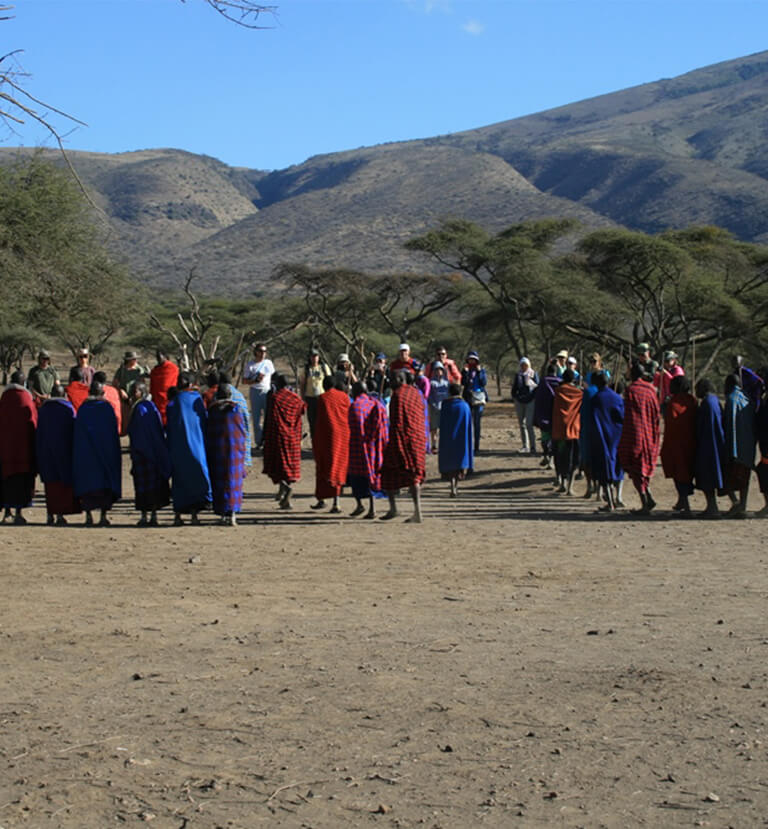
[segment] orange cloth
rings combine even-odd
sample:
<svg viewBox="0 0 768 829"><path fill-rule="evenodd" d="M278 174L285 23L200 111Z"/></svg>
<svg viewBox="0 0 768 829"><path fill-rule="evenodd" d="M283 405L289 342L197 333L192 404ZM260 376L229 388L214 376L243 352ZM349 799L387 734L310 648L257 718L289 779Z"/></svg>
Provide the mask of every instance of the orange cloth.
<svg viewBox="0 0 768 829"><path fill-rule="evenodd" d="M169 360L167 360L161 364L155 366L150 373L150 391L152 399L160 413L164 426L166 423L166 411L168 403L168 389L177 385L179 374L179 368Z"/></svg>
<svg viewBox="0 0 768 829"><path fill-rule="evenodd" d="M67 397L74 407L75 411L77 411L82 403L86 400L89 395L89 385L79 381L74 381L69 383L65 390Z"/></svg>
<svg viewBox="0 0 768 829"><path fill-rule="evenodd" d="M316 423L312 442L316 468L316 487L315 494L319 501L340 494L341 488L346 484L348 471L350 437L349 416L350 398L345 392L335 389L329 389L318 398Z"/></svg>
<svg viewBox="0 0 768 829"><path fill-rule="evenodd" d="M118 389L111 385L105 384L104 389L104 396L107 402L109 402L113 409L117 420L118 434L123 435L124 433L122 427L123 420L122 415L122 401Z"/></svg>
<svg viewBox="0 0 768 829"><path fill-rule="evenodd" d="M556 389L553 404L552 427L552 440L577 440L580 435L580 417L583 394L582 390L576 386L569 384L561 383Z"/></svg>

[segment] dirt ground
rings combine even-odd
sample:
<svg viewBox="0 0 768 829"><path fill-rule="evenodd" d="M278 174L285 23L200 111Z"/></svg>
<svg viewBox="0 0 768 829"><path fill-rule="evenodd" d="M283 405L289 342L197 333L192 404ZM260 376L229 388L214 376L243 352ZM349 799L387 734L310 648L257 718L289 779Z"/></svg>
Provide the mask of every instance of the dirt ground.
<svg viewBox="0 0 768 829"><path fill-rule="evenodd" d="M646 520L595 513L596 502L555 494L537 459L518 455L510 407L490 406L476 473L451 501L430 457L421 526L349 518L354 501L345 497L343 517L309 511L314 469L307 459L293 513L278 511L272 486L255 463L240 528L172 528L167 513L160 529L137 529L129 500L115 509L112 529L46 528L41 507L29 511L30 528L0 527L0 644L0 827L102 827L147 823L157 827L332 827L683 826L768 826L766 550L763 521L683 521L672 517L673 488L656 478L657 516ZM755 486L750 508L763 505Z"/></svg>

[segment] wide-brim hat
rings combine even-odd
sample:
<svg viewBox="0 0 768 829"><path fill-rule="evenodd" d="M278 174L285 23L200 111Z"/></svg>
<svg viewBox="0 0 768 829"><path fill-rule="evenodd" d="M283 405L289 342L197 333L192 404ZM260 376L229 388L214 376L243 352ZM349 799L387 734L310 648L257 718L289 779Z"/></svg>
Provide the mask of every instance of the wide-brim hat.
<svg viewBox="0 0 768 829"><path fill-rule="evenodd" d="M676 352L672 351L666 351L664 354L664 361L675 360L679 359L678 355Z"/></svg>
<svg viewBox="0 0 768 829"><path fill-rule="evenodd" d="M337 363L345 362L349 362L349 355L346 353L340 353L337 359Z"/></svg>
<svg viewBox="0 0 768 829"><path fill-rule="evenodd" d="M50 354L47 350L43 349L41 349L38 354L38 359L50 359Z"/></svg>
<svg viewBox="0 0 768 829"><path fill-rule="evenodd" d="M138 356L136 351L126 351L123 357L123 361L127 361L137 359Z"/></svg>
<svg viewBox="0 0 768 829"><path fill-rule="evenodd" d="M638 343L635 347L635 353L639 355L650 351L650 344L644 342Z"/></svg>
<svg viewBox="0 0 768 829"><path fill-rule="evenodd" d="M570 355L567 359L567 363L570 364L576 365L577 361L575 357L571 356Z"/></svg>
<svg viewBox="0 0 768 829"><path fill-rule="evenodd" d="M569 356L569 352L565 349L561 349L556 355L556 357L560 358L561 357L566 358Z"/></svg>

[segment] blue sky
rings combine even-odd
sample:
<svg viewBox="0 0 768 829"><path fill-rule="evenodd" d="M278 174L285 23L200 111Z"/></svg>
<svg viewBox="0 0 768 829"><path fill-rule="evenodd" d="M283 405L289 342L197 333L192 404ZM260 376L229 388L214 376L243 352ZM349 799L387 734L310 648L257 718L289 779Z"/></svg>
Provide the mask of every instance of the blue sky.
<svg viewBox="0 0 768 829"><path fill-rule="evenodd" d="M18 48L29 92L89 124L67 133L67 147L107 153L168 146L211 155L231 164L263 169L283 168L317 154L406 139L427 137L486 125L767 49L768 3L764 0L449 0L276 0L277 17L263 19L269 30L247 31L225 21L199 0L16 0L15 19L1 23L5 53ZM51 145L40 128L23 127L1 137L5 145ZM71 128L59 119L55 122L62 132Z"/></svg>

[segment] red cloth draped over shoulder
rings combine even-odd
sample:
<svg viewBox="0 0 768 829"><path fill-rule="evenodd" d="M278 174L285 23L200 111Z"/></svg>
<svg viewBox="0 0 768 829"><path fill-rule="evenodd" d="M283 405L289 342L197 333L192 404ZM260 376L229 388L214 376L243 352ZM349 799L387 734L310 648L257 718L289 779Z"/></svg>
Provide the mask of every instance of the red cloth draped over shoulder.
<svg viewBox="0 0 768 829"><path fill-rule="evenodd" d="M583 390L571 384L561 383L555 390L553 405L552 424L552 440L577 440L580 435L580 416L583 397Z"/></svg>
<svg viewBox="0 0 768 829"><path fill-rule="evenodd" d="M5 390L0 398L0 468L3 480L19 473L36 473L35 452L35 434L38 416L38 410L31 394L21 386L12 385Z"/></svg>
<svg viewBox="0 0 768 829"><path fill-rule="evenodd" d="M692 483L694 474L696 445L697 399L689 393L681 393L672 396L667 403L665 413L665 428L663 445L661 451L661 460L666 477L682 483Z"/></svg>
<svg viewBox="0 0 768 829"><path fill-rule="evenodd" d="M348 473L350 432L348 418L350 399L345 392L335 389L329 389L318 398L317 411L313 441L313 450L316 467L316 496L319 500L339 494L342 486L346 483Z"/></svg>
<svg viewBox="0 0 768 829"><path fill-rule="evenodd" d="M654 472L659 448L659 404L655 387L651 383L638 379L631 383L625 392L625 411L622 432L618 447L618 456L621 466L629 473L649 480Z"/></svg>
<svg viewBox="0 0 768 829"><path fill-rule="evenodd" d="M86 400L89 395L89 385L79 381L74 381L69 383L65 390L67 397L74 407L75 411L77 411L82 403Z"/></svg>
<svg viewBox="0 0 768 829"><path fill-rule="evenodd" d="M166 361L154 367L150 373L150 392L152 399L159 411L164 425L166 424L166 410L168 402L168 389L177 385L179 373L179 367L169 360Z"/></svg>
<svg viewBox="0 0 768 829"><path fill-rule="evenodd" d="M302 425L302 417L307 405L299 396L287 388L282 388L272 393L270 415L267 421L264 443L263 472L269 476L273 483L278 484L282 481L293 483L300 479Z"/></svg>
<svg viewBox="0 0 768 829"><path fill-rule="evenodd" d="M394 390L390 403L390 421L389 440L385 449L381 475L382 487L385 491L392 491L420 484L425 478L426 439L424 405L420 392L412 386L404 385Z"/></svg>
<svg viewBox="0 0 768 829"><path fill-rule="evenodd" d="M105 384L104 389L104 397L110 404L114 411L117 421L118 434L123 436L123 419L122 414L123 410L121 397L117 388L109 384Z"/></svg>

